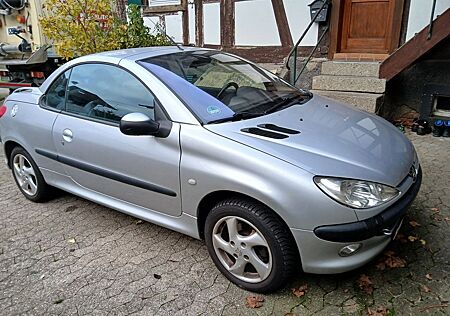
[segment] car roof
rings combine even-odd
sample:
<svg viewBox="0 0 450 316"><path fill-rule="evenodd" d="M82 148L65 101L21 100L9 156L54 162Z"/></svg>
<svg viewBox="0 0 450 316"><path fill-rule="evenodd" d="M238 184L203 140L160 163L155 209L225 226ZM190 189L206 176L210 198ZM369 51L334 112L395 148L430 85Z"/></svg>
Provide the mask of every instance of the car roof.
<svg viewBox="0 0 450 316"><path fill-rule="evenodd" d="M170 54L180 52L193 51L197 51L201 50L205 51L210 49L187 46L159 46L157 47L145 47L125 49L119 50L102 52L90 55L84 56L83 59L88 59L95 60L100 59L107 58L111 60L111 58L116 59L119 61L123 59L134 61L157 56Z"/></svg>

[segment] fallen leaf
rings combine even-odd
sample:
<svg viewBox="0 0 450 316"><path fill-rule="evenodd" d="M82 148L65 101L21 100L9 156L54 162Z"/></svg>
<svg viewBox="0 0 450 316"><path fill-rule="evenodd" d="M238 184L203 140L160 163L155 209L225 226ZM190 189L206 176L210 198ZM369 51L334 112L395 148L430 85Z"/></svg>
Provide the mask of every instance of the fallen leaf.
<svg viewBox="0 0 450 316"><path fill-rule="evenodd" d="M371 295L373 292L373 284L369 277L367 275L363 274L362 274L357 281L357 283L360 289L365 293L369 295Z"/></svg>
<svg viewBox="0 0 450 316"><path fill-rule="evenodd" d="M418 237L414 236L408 236L408 240L411 242L414 242L418 240Z"/></svg>
<svg viewBox="0 0 450 316"><path fill-rule="evenodd" d="M66 241L71 244L75 244L76 242L75 238L71 238Z"/></svg>
<svg viewBox="0 0 450 316"><path fill-rule="evenodd" d="M419 312L423 312L431 309L438 308L444 308L448 307L448 303L441 302L443 303L435 305L430 305L423 308L419 309Z"/></svg>
<svg viewBox="0 0 450 316"><path fill-rule="evenodd" d="M432 291L428 286L424 285L422 285L422 291L426 293L428 293Z"/></svg>
<svg viewBox="0 0 450 316"><path fill-rule="evenodd" d="M386 264L382 261L380 261L380 262L376 264L376 269L381 271L385 270L386 266Z"/></svg>
<svg viewBox="0 0 450 316"><path fill-rule="evenodd" d="M308 288L308 285L306 284L304 285L302 285L297 288L292 288L292 293L297 297L303 297L305 295Z"/></svg>
<svg viewBox="0 0 450 316"><path fill-rule="evenodd" d="M439 213L440 212L439 208L431 208L431 211L434 213Z"/></svg>
<svg viewBox="0 0 450 316"><path fill-rule="evenodd" d="M450 216L448 216L443 219L446 221L450 221Z"/></svg>
<svg viewBox="0 0 450 316"><path fill-rule="evenodd" d="M259 308L263 306L264 299L265 298L259 295L255 295L257 296L248 296L246 299L246 306L250 308Z"/></svg>
<svg viewBox="0 0 450 316"><path fill-rule="evenodd" d="M155 279L161 279L161 275L157 274L155 274L153 275Z"/></svg>
<svg viewBox="0 0 450 316"><path fill-rule="evenodd" d="M433 279L431 274L429 273L424 276L429 280L432 280Z"/></svg>
<svg viewBox="0 0 450 316"><path fill-rule="evenodd" d="M283 316L296 316L296 314L292 313L287 313Z"/></svg>
<svg viewBox="0 0 450 316"><path fill-rule="evenodd" d="M399 257L395 256L390 256L385 259L385 263L387 267L392 268L402 268L406 266L406 261L403 259Z"/></svg>
<svg viewBox="0 0 450 316"><path fill-rule="evenodd" d="M410 221L409 224L414 228L422 226L420 225L422 224L417 223L419 222L414 221Z"/></svg>
<svg viewBox="0 0 450 316"><path fill-rule="evenodd" d="M142 220L137 220L135 224L138 225L142 224L145 222Z"/></svg>
<svg viewBox="0 0 450 316"><path fill-rule="evenodd" d="M405 235L400 233L395 237L395 240L397 240L401 243L406 243L408 242Z"/></svg>
<svg viewBox="0 0 450 316"><path fill-rule="evenodd" d="M368 308L367 310L367 314L370 316L386 316L388 314L389 310L384 306L381 306L375 309Z"/></svg>
<svg viewBox="0 0 450 316"><path fill-rule="evenodd" d="M401 268L406 266L406 261L403 259L395 255L395 252L391 251L387 251L382 255L384 255L377 264L376 267L379 270L385 270L386 267L393 268Z"/></svg>
<svg viewBox="0 0 450 316"><path fill-rule="evenodd" d="M420 243L423 245L426 245L426 241L422 239L420 239Z"/></svg>

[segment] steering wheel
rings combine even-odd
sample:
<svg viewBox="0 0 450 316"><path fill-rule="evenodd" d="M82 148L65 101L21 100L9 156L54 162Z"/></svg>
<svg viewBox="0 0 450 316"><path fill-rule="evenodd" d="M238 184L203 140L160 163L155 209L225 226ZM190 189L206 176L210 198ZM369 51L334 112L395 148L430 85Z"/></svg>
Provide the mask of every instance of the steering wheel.
<svg viewBox="0 0 450 316"><path fill-rule="evenodd" d="M239 86L237 83L233 82L228 82L230 83L225 84L217 95L216 98L221 99L222 94L228 89L228 88L233 87L237 90L236 91L238 90Z"/></svg>

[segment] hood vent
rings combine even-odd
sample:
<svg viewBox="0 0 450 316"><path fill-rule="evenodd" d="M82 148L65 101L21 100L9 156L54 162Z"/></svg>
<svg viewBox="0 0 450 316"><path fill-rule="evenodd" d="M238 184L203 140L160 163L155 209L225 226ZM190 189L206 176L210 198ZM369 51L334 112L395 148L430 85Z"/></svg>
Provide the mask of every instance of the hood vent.
<svg viewBox="0 0 450 316"><path fill-rule="evenodd" d="M261 128L268 129L274 131L283 133L288 134L292 134L292 135L296 134L300 134L300 131L295 130L278 126L273 124L258 124L257 126Z"/></svg>
<svg viewBox="0 0 450 316"><path fill-rule="evenodd" d="M249 128L245 128L241 129L241 132L257 135L270 138L277 139L284 139L289 137L290 136L278 133L276 133L271 131L265 130L259 128L253 127Z"/></svg>

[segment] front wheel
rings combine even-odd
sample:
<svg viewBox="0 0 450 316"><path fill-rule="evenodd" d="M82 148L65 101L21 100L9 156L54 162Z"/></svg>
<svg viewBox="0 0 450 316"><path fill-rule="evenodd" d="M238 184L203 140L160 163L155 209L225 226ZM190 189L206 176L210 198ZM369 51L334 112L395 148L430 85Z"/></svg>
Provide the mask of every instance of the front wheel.
<svg viewBox="0 0 450 316"><path fill-rule="evenodd" d="M258 203L241 199L229 199L219 203L210 211L205 224L205 240L209 253L218 269L232 282L244 289L256 292L270 292L286 285L289 278L296 269L297 261L297 252L292 238L285 224L268 208Z"/></svg>

